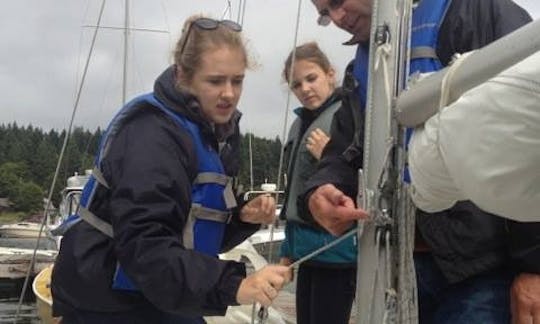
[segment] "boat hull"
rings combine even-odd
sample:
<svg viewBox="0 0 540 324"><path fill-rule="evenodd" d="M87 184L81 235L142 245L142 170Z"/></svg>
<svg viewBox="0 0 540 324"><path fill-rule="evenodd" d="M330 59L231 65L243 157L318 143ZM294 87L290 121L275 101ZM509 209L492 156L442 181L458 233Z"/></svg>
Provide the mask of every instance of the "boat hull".
<svg viewBox="0 0 540 324"><path fill-rule="evenodd" d="M33 251L25 249L7 248L0 247L0 278L5 279L16 279L25 278L28 274L33 256ZM41 271L53 263L56 255L56 251L44 251L38 250L36 253L35 259L32 270L30 272L30 276L34 277L36 275Z"/></svg>
<svg viewBox="0 0 540 324"><path fill-rule="evenodd" d="M32 287L33 292L36 297L36 305L38 317L40 318L42 324L56 324L60 323L60 318L56 318L52 316L52 297L51 293L50 286L52 271L52 264L41 271L35 278L33 282Z"/></svg>
<svg viewBox="0 0 540 324"><path fill-rule="evenodd" d="M38 223L22 222L21 223L2 225L0 227L0 236L4 237L19 238L38 238L40 232L41 224Z"/></svg>

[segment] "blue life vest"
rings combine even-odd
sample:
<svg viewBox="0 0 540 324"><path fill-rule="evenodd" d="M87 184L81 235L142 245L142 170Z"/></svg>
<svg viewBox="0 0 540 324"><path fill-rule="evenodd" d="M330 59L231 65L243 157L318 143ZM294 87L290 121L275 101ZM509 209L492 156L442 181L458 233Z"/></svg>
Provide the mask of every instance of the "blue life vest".
<svg viewBox="0 0 540 324"><path fill-rule="evenodd" d="M443 67L436 53L438 41L438 36L440 28L452 0L421 0L417 7L413 9L411 36L411 48L410 73L426 73L441 70Z"/></svg>
<svg viewBox="0 0 540 324"><path fill-rule="evenodd" d="M413 11L411 37L411 50L410 73L420 72L425 73L439 70L443 67L436 53L440 26L451 3L451 0L421 0L419 4ZM365 44L359 44L355 57L353 73L358 83L358 93L361 99L361 109L365 109L368 77L369 47Z"/></svg>
<svg viewBox="0 0 540 324"><path fill-rule="evenodd" d="M181 115L174 112L157 99L152 92L136 98L129 102L118 112L109 125L100 143L100 148L95 160L95 166L91 176L83 190L80 203L79 218L84 220L108 236L113 238L113 230L111 225L89 211L98 184L109 187L101 172L101 163L110 148L110 144L127 118L143 104L146 108L148 105L159 109L173 119L182 129L187 130L191 136L196 152L198 164L197 169L198 173L192 185L191 199L192 203L182 237L184 248L191 249L216 257L220 250L226 226L230 219L230 209L236 206L236 201L232 191L232 181L225 173L218 153L209 145L203 142L198 126ZM113 282L113 288L125 290L138 290L118 265Z"/></svg>
<svg viewBox="0 0 540 324"><path fill-rule="evenodd" d="M451 3L451 0L421 0L417 7L413 8L411 36L411 58L409 68L410 74L415 73L425 73L437 71L443 68L436 52L440 27L444 19L446 13ZM358 93L362 111L365 109L367 98L368 68L369 56L369 47L365 44L359 44L356 54L354 64L353 74L358 83ZM410 177L408 167L404 171L404 181L410 184ZM412 129L406 129L406 145L408 145L412 133Z"/></svg>

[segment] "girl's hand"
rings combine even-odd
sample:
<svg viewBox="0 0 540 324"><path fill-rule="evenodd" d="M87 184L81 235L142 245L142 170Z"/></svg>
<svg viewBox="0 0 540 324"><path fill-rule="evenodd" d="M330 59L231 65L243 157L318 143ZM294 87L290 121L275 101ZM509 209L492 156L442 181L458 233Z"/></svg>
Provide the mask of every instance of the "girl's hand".
<svg viewBox="0 0 540 324"><path fill-rule="evenodd" d="M320 160L324 147L326 146L330 139L321 129L317 128L310 133L307 139L306 147L311 154L318 160Z"/></svg>
<svg viewBox="0 0 540 324"><path fill-rule="evenodd" d="M274 198L269 194L266 194L258 196L244 205L240 212L240 219L244 222L256 224L271 224L275 221L276 217L275 213L276 211L276 202Z"/></svg>

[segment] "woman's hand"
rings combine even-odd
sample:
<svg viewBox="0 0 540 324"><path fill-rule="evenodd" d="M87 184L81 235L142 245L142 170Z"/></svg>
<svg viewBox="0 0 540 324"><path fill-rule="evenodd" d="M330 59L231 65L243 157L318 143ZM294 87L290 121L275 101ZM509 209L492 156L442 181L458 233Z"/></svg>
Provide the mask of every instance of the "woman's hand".
<svg viewBox="0 0 540 324"><path fill-rule="evenodd" d="M244 222L256 224L270 224L274 222L276 217L275 213L276 211L276 202L274 198L269 194L264 194L258 196L244 205L240 212L240 219Z"/></svg>
<svg viewBox="0 0 540 324"><path fill-rule="evenodd" d="M318 160L320 160L324 147L326 146L330 139L321 129L317 128L310 133L307 139L306 147L311 154Z"/></svg>
<svg viewBox="0 0 540 324"><path fill-rule="evenodd" d="M256 272L246 277L240 284L236 297L238 304L249 304L257 302L265 306L270 306L272 302L277 296L282 287L287 283L287 276L290 271L288 267L279 265L269 265Z"/></svg>
<svg viewBox="0 0 540 324"><path fill-rule="evenodd" d="M279 263L279 265L287 266L288 267L292 264L292 260L290 258L286 257L281 257ZM290 268L289 273L288 273L286 278L288 282L292 281L294 278L294 269L292 268Z"/></svg>

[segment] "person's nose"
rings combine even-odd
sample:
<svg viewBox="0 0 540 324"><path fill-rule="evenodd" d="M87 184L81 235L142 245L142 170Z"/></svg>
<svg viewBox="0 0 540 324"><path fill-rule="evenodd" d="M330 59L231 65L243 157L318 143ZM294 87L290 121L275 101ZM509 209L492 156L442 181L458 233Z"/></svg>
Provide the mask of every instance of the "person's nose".
<svg viewBox="0 0 540 324"><path fill-rule="evenodd" d="M306 82L302 82L301 87L301 91L304 93L306 93L310 91L310 87L308 83Z"/></svg>
<svg viewBox="0 0 540 324"><path fill-rule="evenodd" d="M225 82L222 92L222 97L225 98L229 99L234 97L234 87L230 81L226 81L228 82Z"/></svg>

